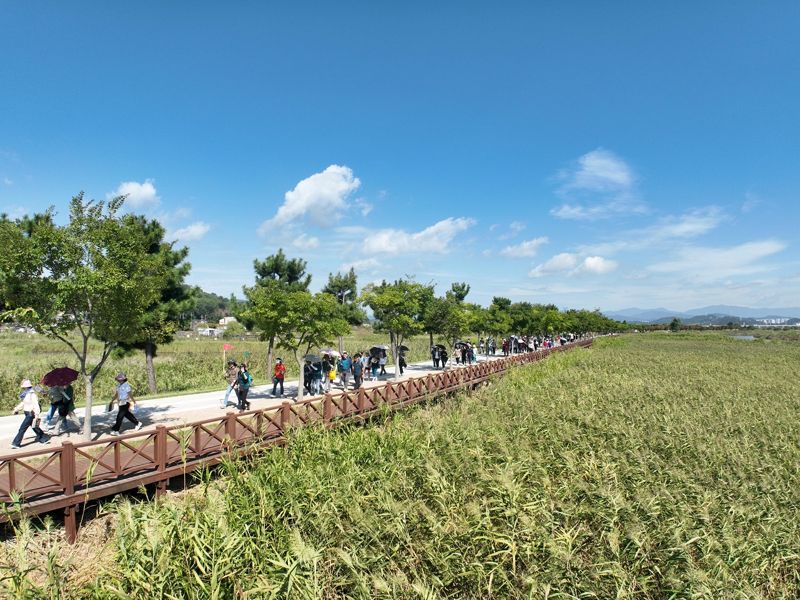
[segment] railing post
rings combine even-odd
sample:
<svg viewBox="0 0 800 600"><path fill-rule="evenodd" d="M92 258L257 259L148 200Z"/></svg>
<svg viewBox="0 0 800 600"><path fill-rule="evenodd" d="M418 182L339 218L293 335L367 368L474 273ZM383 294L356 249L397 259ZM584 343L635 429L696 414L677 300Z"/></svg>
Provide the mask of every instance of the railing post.
<svg viewBox="0 0 800 600"><path fill-rule="evenodd" d="M333 417L333 405L332 398L330 393L325 393L323 401L323 423L328 426L331 422Z"/></svg>
<svg viewBox="0 0 800 600"><path fill-rule="evenodd" d="M356 401L357 413L358 415L362 415L366 410L366 402L365 391L363 387L359 387L357 394L357 403Z"/></svg>
<svg viewBox="0 0 800 600"><path fill-rule="evenodd" d="M291 403L287 401L284 401L281 406L281 427L284 438L292 424Z"/></svg>
<svg viewBox="0 0 800 600"><path fill-rule="evenodd" d="M229 447L231 448L236 445L236 418L235 413L229 411L226 413L225 422L225 431L226 437L229 441Z"/></svg>
<svg viewBox="0 0 800 600"><path fill-rule="evenodd" d="M157 472L164 474L166 467L167 443L166 427L159 424L156 428L156 433L154 441L155 449L154 453ZM168 478L156 482L156 497L161 497L166 492L168 484Z"/></svg>
<svg viewBox="0 0 800 600"><path fill-rule="evenodd" d="M61 484L63 488L65 497L74 494L75 482L75 455L73 443L66 441L62 444L60 458L60 468ZM77 535L76 505L69 505L64 510L64 521L67 541L71 544L75 542Z"/></svg>

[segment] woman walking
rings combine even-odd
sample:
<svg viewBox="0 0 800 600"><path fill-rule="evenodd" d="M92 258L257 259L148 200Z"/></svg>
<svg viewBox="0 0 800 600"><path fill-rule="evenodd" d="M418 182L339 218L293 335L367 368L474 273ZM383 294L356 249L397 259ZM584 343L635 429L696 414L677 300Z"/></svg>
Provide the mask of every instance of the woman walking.
<svg viewBox="0 0 800 600"><path fill-rule="evenodd" d="M240 366L236 384L237 388L238 408L241 411L250 409L250 404L247 400L247 396L252 382L252 378L248 371L246 363L242 363Z"/></svg>
<svg viewBox="0 0 800 600"><path fill-rule="evenodd" d="M39 399L29 379L25 379L21 383L20 401L13 411L14 415L23 410L25 416L16 435L11 444L11 448L18 449L21 447L22 439L28 428L32 428L36 436L36 441L42 444L50 444L49 440L39 426L40 420L40 412Z"/></svg>
<svg viewBox="0 0 800 600"><path fill-rule="evenodd" d="M124 373L120 373L114 378L117 382L116 390L112 402L118 402L118 411L115 423L110 432L112 436L119 436L123 419L126 418L134 425L134 430L138 431L142 427L142 423L137 420L130 409L131 404L135 405L135 399L132 393L132 389Z"/></svg>

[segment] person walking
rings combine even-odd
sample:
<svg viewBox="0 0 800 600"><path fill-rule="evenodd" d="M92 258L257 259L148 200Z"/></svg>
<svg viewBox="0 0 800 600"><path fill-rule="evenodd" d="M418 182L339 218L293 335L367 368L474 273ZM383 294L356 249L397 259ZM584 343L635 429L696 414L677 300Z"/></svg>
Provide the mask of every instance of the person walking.
<svg viewBox="0 0 800 600"><path fill-rule="evenodd" d="M334 362L331 356L327 354L323 354L322 359L322 384L324 393L329 393L332 379L330 375L334 373L333 379L335 379L335 367Z"/></svg>
<svg viewBox="0 0 800 600"><path fill-rule="evenodd" d="M359 389L361 385L363 380L364 364L359 354L356 354L354 358L352 366L352 370L354 378L354 389Z"/></svg>
<svg viewBox="0 0 800 600"><path fill-rule="evenodd" d="M115 378L117 384L114 396L111 403L117 402L118 406L118 412L116 418L115 423L110 432L112 436L119 436L123 419L126 418L134 425L134 430L139 431L143 424L137 420L130 409L132 404L135 405L135 399L132 393L132 389L124 373L119 373Z"/></svg>
<svg viewBox="0 0 800 600"><path fill-rule="evenodd" d="M440 354L440 350L438 346L432 344L431 349L431 355L433 364L433 368L435 369L439 368L439 363L441 355Z"/></svg>
<svg viewBox="0 0 800 600"><path fill-rule="evenodd" d="M238 403L237 408L241 411L250 409L250 402L247 401L248 392L252 384L252 377L248 371L246 363L242 363L239 367L236 384Z"/></svg>
<svg viewBox="0 0 800 600"><path fill-rule="evenodd" d="M402 377L405 368L407 367L406 359L405 358L404 353L401 352L399 358L398 364L399 366L400 374Z"/></svg>
<svg viewBox="0 0 800 600"><path fill-rule="evenodd" d="M448 360L449 356L446 350L447 349L442 349L441 354L441 368L445 370Z"/></svg>
<svg viewBox="0 0 800 600"><path fill-rule="evenodd" d="M379 363L379 358L375 355L371 355L370 360L371 381L378 381Z"/></svg>
<svg viewBox="0 0 800 600"><path fill-rule="evenodd" d="M284 383L286 368L280 357L276 359L276 363L274 367L272 396L275 397L279 385L280 387L280 392L279 397L282 397L284 393Z"/></svg>
<svg viewBox="0 0 800 600"><path fill-rule="evenodd" d="M347 353L348 352L343 352L341 357L337 363L337 369L343 389L346 390L352 365L352 362Z"/></svg>
<svg viewBox="0 0 800 600"><path fill-rule="evenodd" d="M387 360L386 353L387 352L383 351L382 352L379 358L379 364L380 370L379 375L386 375L387 373L385 368Z"/></svg>
<svg viewBox="0 0 800 600"><path fill-rule="evenodd" d="M66 386L52 386L49 393L51 400L51 407L55 406L57 411L55 418L46 425L45 429L49 434L55 430L58 425L58 433L66 430L69 417L72 417L78 430L80 429L80 423L74 412L74 402L72 399L71 386L69 386L69 393Z"/></svg>
<svg viewBox="0 0 800 600"><path fill-rule="evenodd" d="M50 440L39 426L41 420L40 415L41 414L38 396L34 390L31 382L28 378L21 382L20 387L22 391L20 394L20 401L14 409L12 414L18 414L21 410L25 415L17 434L11 444L11 448L18 449L21 447L22 439L28 428L32 428L36 436L36 441L42 444L49 444Z"/></svg>
<svg viewBox="0 0 800 600"><path fill-rule="evenodd" d="M222 400L220 408L223 409L227 408L230 394L234 390L238 374L238 366L235 360L229 359L227 362L227 368L224 376L228 383L224 399Z"/></svg>

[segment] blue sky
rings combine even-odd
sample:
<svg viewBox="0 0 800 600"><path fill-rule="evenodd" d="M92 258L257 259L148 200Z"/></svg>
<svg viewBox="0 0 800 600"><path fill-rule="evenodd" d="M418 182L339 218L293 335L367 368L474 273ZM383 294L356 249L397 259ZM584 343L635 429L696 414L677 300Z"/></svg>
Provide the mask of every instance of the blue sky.
<svg viewBox="0 0 800 600"><path fill-rule="evenodd" d="M403 2L272 3L250 2L23 3L0 0L0 210L15 216L55 205L63 217L70 197L82 190L93 199L128 192L128 208L162 219L173 238L190 247L191 282L226 296L253 281L252 261L284 248L288 255L306 258L317 290L332 272L355 265L360 283L409 275L445 290L453 280L471 283L470 300L485 304L495 295L562 306L610 309L637 306L683 309L720 303L754 306L800 305L800 262L795 233L800 222L800 53L797 46L800 6L797 2L541 3Z"/></svg>

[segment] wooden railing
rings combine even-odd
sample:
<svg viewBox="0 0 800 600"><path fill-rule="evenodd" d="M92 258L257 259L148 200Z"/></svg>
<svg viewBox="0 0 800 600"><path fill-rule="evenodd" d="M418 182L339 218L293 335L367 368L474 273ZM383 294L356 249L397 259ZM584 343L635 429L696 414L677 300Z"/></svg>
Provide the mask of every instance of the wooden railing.
<svg viewBox="0 0 800 600"><path fill-rule="evenodd" d="M278 406L239 413L230 412L223 416L170 427L159 425L154 431L138 432L113 438L75 444L66 441L59 447L0 457L0 501L5 505L0 522L7 521L21 514L41 514L63 509L67 539L72 542L77 534L76 508L83 503L155 483L157 496L164 492L171 478L184 475L202 466L216 464L225 456L260 446L284 443L289 428L319 423L330 428L356 419L364 420L385 409L395 409L427 399L477 385L493 377L504 374L511 367L540 360L551 353L591 345L592 339L586 339L566 345L442 371L397 382L389 381L383 385L314 397L295 403L287 401Z"/></svg>

